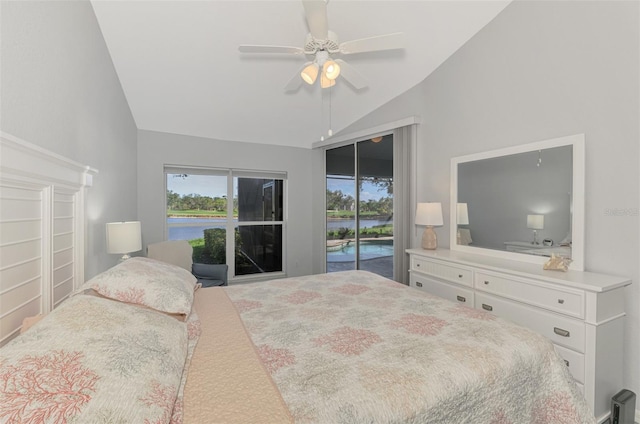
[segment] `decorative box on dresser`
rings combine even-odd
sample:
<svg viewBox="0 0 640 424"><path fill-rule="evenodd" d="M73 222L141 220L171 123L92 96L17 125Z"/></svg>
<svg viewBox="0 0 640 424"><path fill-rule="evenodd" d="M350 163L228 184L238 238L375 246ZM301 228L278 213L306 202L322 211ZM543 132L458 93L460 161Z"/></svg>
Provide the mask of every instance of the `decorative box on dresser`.
<svg viewBox="0 0 640 424"><path fill-rule="evenodd" d="M474 308L485 310L529 328L548 337L564 360L599 422L604 421L610 411L610 400L623 386L623 355L624 287L632 283L626 278L572 270L565 272L543 270L541 265L441 249L435 250L409 249L410 261L410 286Z"/></svg>

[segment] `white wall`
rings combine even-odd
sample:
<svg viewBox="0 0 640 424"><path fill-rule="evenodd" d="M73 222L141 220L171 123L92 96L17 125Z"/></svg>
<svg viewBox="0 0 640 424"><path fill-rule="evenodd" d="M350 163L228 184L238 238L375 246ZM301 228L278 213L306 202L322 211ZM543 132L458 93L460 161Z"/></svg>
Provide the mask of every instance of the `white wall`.
<svg viewBox="0 0 640 424"><path fill-rule="evenodd" d="M406 116L419 115L423 119L418 132L418 201L443 201L444 217L448 216L450 158L458 156L584 132L586 139L586 234L585 270L627 276L633 279L633 285L626 289L625 362L625 387L640 394L640 320L639 173L640 152L639 53L639 2L549 1L515 1L422 83L342 132L353 132ZM448 222L437 230L441 246L448 246ZM423 99L417 106L416 97ZM415 236L413 246L419 245Z"/></svg>
<svg viewBox="0 0 640 424"><path fill-rule="evenodd" d="M2 131L94 168L100 172L94 179L94 185L88 190L88 232L85 276L90 277L117 263L117 256L106 254L105 237L105 222L136 219L136 144L137 130L90 3L86 1L1 1L1 72L0 95L1 99L0 124Z"/></svg>
<svg viewBox="0 0 640 424"><path fill-rule="evenodd" d="M288 215L286 246L286 269L288 276L310 275L312 268L312 230L311 219L313 211L312 206L312 157L318 153L308 149L226 141L141 130L138 134L138 210L143 232L143 246L163 240L166 214L164 171L164 164L271 171L285 171L288 175L287 189Z"/></svg>

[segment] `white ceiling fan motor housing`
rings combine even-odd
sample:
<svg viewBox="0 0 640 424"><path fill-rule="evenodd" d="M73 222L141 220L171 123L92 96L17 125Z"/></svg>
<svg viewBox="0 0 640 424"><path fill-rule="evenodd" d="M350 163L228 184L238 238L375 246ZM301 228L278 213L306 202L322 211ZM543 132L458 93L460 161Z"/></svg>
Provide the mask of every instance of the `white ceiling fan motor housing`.
<svg viewBox="0 0 640 424"><path fill-rule="evenodd" d="M328 31L328 38L325 40L320 40L315 38L310 34L308 34L305 42L304 49L304 53L308 55L312 55L324 50L330 53L338 53L340 48L337 35L332 31Z"/></svg>

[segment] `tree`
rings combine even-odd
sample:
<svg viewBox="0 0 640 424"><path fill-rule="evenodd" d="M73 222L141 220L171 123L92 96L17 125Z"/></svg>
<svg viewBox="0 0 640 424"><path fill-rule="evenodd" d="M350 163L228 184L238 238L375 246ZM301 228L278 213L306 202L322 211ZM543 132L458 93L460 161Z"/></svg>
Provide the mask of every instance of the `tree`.
<svg viewBox="0 0 640 424"><path fill-rule="evenodd" d="M341 190L337 190L333 191L327 189L327 210L350 210L351 206L354 202L354 198L350 195L345 195Z"/></svg>
<svg viewBox="0 0 640 424"><path fill-rule="evenodd" d="M179 204L180 199L180 195L176 193L171 190L167 190L167 205L168 209L177 209Z"/></svg>

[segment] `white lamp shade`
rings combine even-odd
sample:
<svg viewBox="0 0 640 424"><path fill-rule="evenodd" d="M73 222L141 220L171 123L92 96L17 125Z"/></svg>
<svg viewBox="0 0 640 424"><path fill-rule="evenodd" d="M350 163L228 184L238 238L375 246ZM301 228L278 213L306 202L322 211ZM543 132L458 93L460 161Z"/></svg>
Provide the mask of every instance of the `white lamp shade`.
<svg viewBox="0 0 640 424"><path fill-rule="evenodd" d="M536 230L540 230L544 228L544 215L527 215L527 228Z"/></svg>
<svg viewBox="0 0 640 424"><path fill-rule="evenodd" d="M111 254L125 254L142 250L141 239L141 225L139 221L131 221L129 222L117 222L107 223L106 228L107 252Z"/></svg>
<svg viewBox="0 0 640 424"><path fill-rule="evenodd" d="M469 225L468 207L467 203L457 203L457 224L460 225Z"/></svg>
<svg viewBox="0 0 640 424"><path fill-rule="evenodd" d="M336 82L335 80L331 80L327 78L324 72L322 72L320 78L320 82L321 88L328 88L333 86L337 83Z"/></svg>
<svg viewBox="0 0 640 424"><path fill-rule="evenodd" d="M416 212L415 223L417 225L435 226L439 226L443 225L443 219L442 208L441 203L437 202L429 202L425 203L418 203Z"/></svg>
<svg viewBox="0 0 640 424"><path fill-rule="evenodd" d="M340 72L340 66L335 62L331 60L328 61L323 64L323 73L326 77L326 78L330 80L334 80L339 76Z"/></svg>
<svg viewBox="0 0 640 424"><path fill-rule="evenodd" d="M316 80L318 74L319 68L318 64L316 63L310 63L309 65L304 68L301 72L301 76L304 81L308 84L312 85Z"/></svg>

